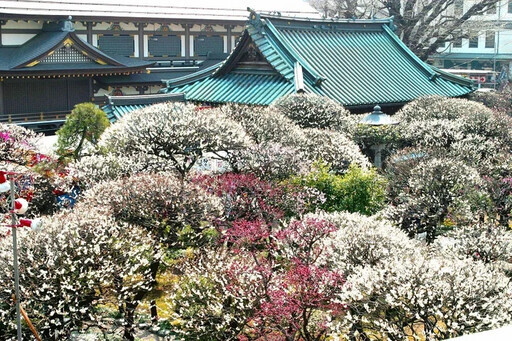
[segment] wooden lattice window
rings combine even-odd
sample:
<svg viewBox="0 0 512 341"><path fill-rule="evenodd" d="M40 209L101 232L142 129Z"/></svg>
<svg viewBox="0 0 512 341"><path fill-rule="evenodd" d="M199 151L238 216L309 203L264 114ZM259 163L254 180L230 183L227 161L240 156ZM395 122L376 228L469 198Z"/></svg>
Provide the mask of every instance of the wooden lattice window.
<svg viewBox="0 0 512 341"><path fill-rule="evenodd" d="M107 54L111 54L123 56L130 57L134 55L134 51L135 45L133 36L127 35L103 35L98 37L98 48Z"/></svg>
<svg viewBox="0 0 512 341"><path fill-rule="evenodd" d="M174 35L153 35L148 37L148 51L151 56L158 57L181 56L181 37Z"/></svg>
<svg viewBox="0 0 512 341"><path fill-rule="evenodd" d="M223 53L224 49L224 42L222 37L218 35L210 36L200 35L195 38L194 47L195 52L197 56L206 56L209 52L214 53Z"/></svg>
<svg viewBox="0 0 512 341"><path fill-rule="evenodd" d="M65 63L92 63L91 59L79 51L74 48L70 46L63 46L52 54L48 56L41 60L41 64Z"/></svg>

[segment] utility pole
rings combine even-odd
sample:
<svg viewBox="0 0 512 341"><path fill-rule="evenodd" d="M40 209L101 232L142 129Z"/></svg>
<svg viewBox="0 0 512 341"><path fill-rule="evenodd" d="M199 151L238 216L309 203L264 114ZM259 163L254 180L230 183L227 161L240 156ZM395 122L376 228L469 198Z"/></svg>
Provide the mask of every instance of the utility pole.
<svg viewBox="0 0 512 341"><path fill-rule="evenodd" d="M17 241L17 218L15 212L15 193L14 182L11 175L9 176L10 186L11 210L11 216L12 224L11 229L13 240L13 260L15 283L15 289L16 301L15 303L16 307L17 329L17 337L18 341L22 341L21 317L20 306L20 301L19 276L18 258Z"/></svg>

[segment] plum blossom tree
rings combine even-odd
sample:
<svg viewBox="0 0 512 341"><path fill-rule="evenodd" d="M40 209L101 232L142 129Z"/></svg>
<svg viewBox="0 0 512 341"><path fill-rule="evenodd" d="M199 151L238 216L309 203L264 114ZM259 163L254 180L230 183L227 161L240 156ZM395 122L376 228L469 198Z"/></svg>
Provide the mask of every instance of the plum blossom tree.
<svg viewBox="0 0 512 341"><path fill-rule="evenodd" d="M402 123L400 126L401 134L408 145L430 148L441 148L449 151L454 143L466 141L468 143L475 139L475 146L482 142L478 137L483 137L484 140L493 140L500 144L501 148L510 152L512 144L511 142L512 120L505 115L492 110L479 103L463 99L453 99L435 96L418 99L406 105L396 114L396 118Z"/></svg>
<svg viewBox="0 0 512 341"><path fill-rule="evenodd" d="M105 154L97 154L83 157L79 160L70 163L67 167L68 173L67 180L77 182L82 189L88 189L103 181L116 180L136 174L140 173L171 172L174 168L171 162L166 162L160 158L145 153L141 153L134 155L127 155L109 153Z"/></svg>
<svg viewBox="0 0 512 341"><path fill-rule="evenodd" d="M351 113L338 103L329 98L312 94L291 94L278 99L271 105L272 109L276 110L293 121L302 128L309 128L330 129L346 133L350 133L355 129L356 121L351 119Z"/></svg>
<svg viewBox="0 0 512 341"><path fill-rule="evenodd" d="M430 155L422 153L407 151L403 154L400 154L388 168L388 176L390 187L391 206L387 212L387 216L412 237L423 234L427 242L431 242L448 227L461 223L466 223L477 220L485 211L485 207L481 205L486 194L482 189L482 180L477 170L458 160L444 156Z"/></svg>
<svg viewBox="0 0 512 341"><path fill-rule="evenodd" d="M320 265L316 265L315 261L326 250L319 245L321 240L332 231L333 225L317 219L306 219L291 222L280 227L271 225L261 220L238 220L227 230L225 244L220 250L212 251L216 256L208 251L206 255L190 263L190 260L183 263L183 281L176 285L176 294L172 301L177 320L182 322L180 328L182 334L196 337L203 335L212 335L212 339L264 339L315 340L320 339L329 333L329 322L332 317L341 314L345 306L331 300L344 284L344 279L341 273ZM221 317L221 311L226 311L225 316Z"/></svg>
<svg viewBox="0 0 512 341"><path fill-rule="evenodd" d="M366 339L371 335L378 335L383 338L393 340L401 340L409 338L422 338L430 340L440 340L465 334L499 327L510 323L512 317L510 306L512 295L510 280L500 271L469 259L453 259L419 253L415 255L396 255L381 265L374 267L364 267L347 278L346 291L338 298L351 306L350 313L343 319L339 320L341 329L352 338L356 330L366 335Z"/></svg>
<svg viewBox="0 0 512 341"><path fill-rule="evenodd" d="M471 258L477 261L481 261L487 264L492 263L512 262L512 232L507 228L490 224L472 224L474 225L461 226L435 241L435 246L441 252L447 253L450 256L460 258Z"/></svg>
<svg viewBox="0 0 512 341"><path fill-rule="evenodd" d="M122 302L133 302L137 292L146 289L151 278L148 273L148 265L154 256L159 257L159 253L154 250L158 247L148 233L140 228L123 223L118 223L100 211L89 209L85 210L61 213L46 219L44 229L37 231L21 230L19 239L20 278L22 303L27 312L43 339L67 339L71 331L88 324L97 325L96 305L107 302L103 292L113 287L115 278L121 279L120 287L122 294L117 298ZM0 239L1 286L0 323L2 327L0 337L5 340L16 340L16 327L13 323L14 317L13 305L9 304L13 290L12 245L8 238ZM30 338L28 329L24 331L26 338Z"/></svg>
<svg viewBox="0 0 512 341"><path fill-rule="evenodd" d="M369 169L371 165L367 157L362 154L358 146L350 139L341 133L333 131L311 128L303 130L303 134L297 146L306 156L306 158L311 164L316 161L321 160L329 164L332 170L337 173L345 173L351 164L357 165L363 169Z"/></svg>
<svg viewBox="0 0 512 341"><path fill-rule="evenodd" d="M197 247L209 242L217 236L214 222L221 217L222 209L217 198L208 194L198 186L192 184L169 173L141 173L124 178L104 182L87 191L76 209L86 209L90 207L97 207L103 209L103 214L113 217L117 221L132 224L140 227L151 233L155 243L166 246L169 252L178 253L190 246ZM149 264L149 272L152 279L151 288L156 284L156 278L162 261L158 256L159 249L155 247L155 254ZM149 290L142 290L135 295L132 303L121 309L128 315L133 323L133 312L137 306L138 302L148 294ZM151 301L151 313L153 321L158 318L158 314L155 301ZM132 335L129 330L125 335Z"/></svg>
<svg viewBox="0 0 512 341"><path fill-rule="evenodd" d="M33 153L38 150L37 144L42 135L36 133L31 130L15 125L7 125L0 122L0 161L12 163L20 165L26 165Z"/></svg>
<svg viewBox="0 0 512 341"><path fill-rule="evenodd" d="M210 222L221 216L222 208L218 199L214 196L210 195L201 188L188 182L183 182L175 175L168 173L141 173L117 180L107 181L92 188L84 194L80 207L105 207L106 213L117 220L145 227L157 237L159 241L171 247L178 246L181 242L186 243L186 237L199 244L197 238L205 237L205 233L212 227Z"/></svg>
<svg viewBox="0 0 512 341"><path fill-rule="evenodd" d="M440 252L412 239L380 217L367 217L359 214L339 213L319 213L307 217L325 220L335 227L331 233L321 241L322 248L331 251L317 258L317 264L326 264L331 268L346 274L346 284L334 301L346 303L347 311L343 317L332 321L333 334L351 339L371 340L373 336L380 339L401 340L409 338L422 338L430 340L439 340L472 332L498 327L510 323L512 316L510 305L512 301L512 285L503 272L497 268L459 254L455 256L443 247ZM472 241L462 242L466 247L459 248L470 251L475 241L478 249L488 249L497 240L506 240L502 237L492 237L488 242L484 242L486 231L479 237L467 237ZM505 244L501 241L495 251ZM458 251L459 247L454 245L454 249ZM488 254L498 254L493 251Z"/></svg>
<svg viewBox="0 0 512 341"><path fill-rule="evenodd" d="M238 221L261 221L273 226L281 220L306 213L323 201L322 195L317 190L284 184L278 184L260 179L252 174L243 174L225 173L217 176L201 175L193 178L193 182L197 184L210 193L218 197L223 208L224 218L227 223Z"/></svg>
<svg viewBox="0 0 512 341"><path fill-rule="evenodd" d="M209 153L220 153L243 148L248 145L249 141L242 126L225 116L220 110L198 110L195 106L178 103L164 103L151 106L132 113L105 131L101 138L99 146L112 153L135 157L141 154L152 155L165 166L170 162L181 176L185 177L199 159Z"/></svg>

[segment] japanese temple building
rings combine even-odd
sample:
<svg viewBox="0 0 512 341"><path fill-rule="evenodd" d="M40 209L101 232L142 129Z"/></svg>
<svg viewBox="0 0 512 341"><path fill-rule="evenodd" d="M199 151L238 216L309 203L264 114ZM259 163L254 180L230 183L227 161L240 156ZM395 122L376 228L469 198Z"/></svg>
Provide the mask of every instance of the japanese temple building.
<svg viewBox="0 0 512 341"><path fill-rule="evenodd" d="M248 23L237 46L224 62L189 75L167 81L166 93L184 93L187 101L212 104L232 102L257 105L268 105L278 98L287 94L302 92L326 96L352 109L366 110L376 105L396 107L421 96L434 95L457 97L464 96L475 90L473 81L443 72L426 64L411 52L393 32L393 19L351 20L332 20L290 17L278 15L265 15L251 11Z"/></svg>
<svg viewBox="0 0 512 341"><path fill-rule="evenodd" d="M35 121L55 121L64 120L66 114L70 112L75 104L83 102L89 102L94 95L93 80L96 77L145 73L147 67L154 63L120 56L114 57L105 53L77 37L70 19L61 21L44 24L40 33L22 45L14 47L0 47L0 113L3 122Z"/></svg>
<svg viewBox="0 0 512 341"><path fill-rule="evenodd" d="M278 11L283 14L313 17L320 16L318 12L302 0L285 0L281 1L265 0L218 0L213 3L207 0L177 0L165 2L150 0L125 0L119 4L107 3L103 0L82 0L78 1L60 0L19 0L15 1L0 1L0 122L15 122L29 126L34 121L62 122L75 103L91 101L104 105L106 96L125 96L157 94L165 85L161 80L180 77L209 68L224 60L234 48L244 29L247 18L247 6L254 6L262 11Z"/></svg>

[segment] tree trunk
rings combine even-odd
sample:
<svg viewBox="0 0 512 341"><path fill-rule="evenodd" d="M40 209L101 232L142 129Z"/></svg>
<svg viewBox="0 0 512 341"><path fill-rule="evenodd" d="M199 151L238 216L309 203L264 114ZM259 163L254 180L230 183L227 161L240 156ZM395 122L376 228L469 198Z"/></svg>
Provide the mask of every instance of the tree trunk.
<svg viewBox="0 0 512 341"><path fill-rule="evenodd" d="M135 310L137 306L137 303L133 301L127 301L125 305L124 324L124 331L123 338L124 340L133 341L135 340L135 328L134 324Z"/></svg>
<svg viewBox="0 0 512 341"><path fill-rule="evenodd" d="M151 323L155 325L158 321L158 313L157 309L156 300L151 300L150 305ZM153 262L150 267L151 274L153 282L152 285L153 289L157 283L156 278L160 264L160 262Z"/></svg>
<svg viewBox="0 0 512 341"><path fill-rule="evenodd" d="M153 325L157 324L158 320L158 314L156 302L155 300L151 300L150 304L151 322Z"/></svg>

